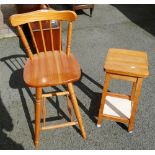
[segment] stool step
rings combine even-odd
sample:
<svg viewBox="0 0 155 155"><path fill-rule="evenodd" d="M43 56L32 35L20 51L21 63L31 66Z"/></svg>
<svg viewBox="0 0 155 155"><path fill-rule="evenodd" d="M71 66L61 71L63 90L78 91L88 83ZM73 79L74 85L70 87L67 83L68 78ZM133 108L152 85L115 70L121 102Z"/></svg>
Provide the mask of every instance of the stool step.
<svg viewBox="0 0 155 155"><path fill-rule="evenodd" d="M124 99L116 97L106 96L106 100L103 113L104 114L112 116L119 117L127 119L129 119L131 115L132 105L130 100L126 99Z"/></svg>

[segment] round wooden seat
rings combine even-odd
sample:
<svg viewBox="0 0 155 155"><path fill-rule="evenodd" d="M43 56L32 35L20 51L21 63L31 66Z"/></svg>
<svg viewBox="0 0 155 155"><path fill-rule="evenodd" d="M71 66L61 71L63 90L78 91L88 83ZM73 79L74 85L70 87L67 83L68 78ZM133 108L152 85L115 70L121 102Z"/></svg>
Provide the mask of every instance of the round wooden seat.
<svg viewBox="0 0 155 155"><path fill-rule="evenodd" d="M24 69L24 79L25 83L31 87L41 87L54 86L71 82L77 81L80 77L81 73L80 72L80 67L76 58L71 53L68 57L64 52L55 51L53 52L49 51L47 52L41 52L39 55L35 54L32 60L30 58L26 63Z"/></svg>

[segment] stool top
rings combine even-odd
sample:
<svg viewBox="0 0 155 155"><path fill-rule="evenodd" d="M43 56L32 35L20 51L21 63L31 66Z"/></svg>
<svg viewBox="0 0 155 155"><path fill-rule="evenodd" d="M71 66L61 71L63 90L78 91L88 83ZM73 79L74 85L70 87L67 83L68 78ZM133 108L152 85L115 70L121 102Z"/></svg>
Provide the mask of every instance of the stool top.
<svg viewBox="0 0 155 155"><path fill-rule="evenodd" d="M107 55L105 62L104 68L106 71L106 72L118 74L123 75L138 77L146 77L149 75L148 66L147 54L146 52L121 49L110 48Z"/></svg>

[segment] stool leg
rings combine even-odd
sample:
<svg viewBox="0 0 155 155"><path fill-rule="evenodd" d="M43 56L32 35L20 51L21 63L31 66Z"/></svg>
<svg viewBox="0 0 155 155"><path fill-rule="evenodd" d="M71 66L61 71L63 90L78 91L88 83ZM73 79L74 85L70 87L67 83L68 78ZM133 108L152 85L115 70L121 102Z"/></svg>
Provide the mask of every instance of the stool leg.
<svg viewBox="0 0 155 155"><path fill-rule="evenodd" d="M38 147L39 146L39 142L40 130L40 120L41 108L42 94L42 88L36 88L36 98L35 113L35 146Z"/></svg>
<svg viewBox="0 0 155 155"><path fill-rule="evenodd" d="M83 138L86 139L86 134L83 124L82 119L79 108L75 94L74 90L73 85L74 84L70 83L69 82L68 87L71 99L75 113L75 114L77 118L77 120L79 124L80 129L82 133Z"/></svg>
<svg viewBox="0 0 155 155"><path fill-rule="evenodd" d="M136 114L137 109L138 105L139 98L141 90L143 79L144 78L138 78L137 81L136 86L133 90L134 92L134 90L135 89L135 91L135 94L133 99L132 100L132 109L131 116L129 122L128 132L132 132L134 127L134 125ZM135 86L132 86L134 87L135 87Z"/></svg>
<svg viewBox="0 0 155 155"><path fill-rule="evenodd" d="M133 82L132 90L131 97L131 101L133 101L135 95L136 89L136 82Z"/></svg>
<svg viewBox="0 0 155 155"><path fill-rule="evenodd" d="M102 118L104 106L107 93L110 80L110 75L111 74L107 73L106 74L104 85L104 90L103 88L101 103L98 117L97 127L101 127Z"/></svg>

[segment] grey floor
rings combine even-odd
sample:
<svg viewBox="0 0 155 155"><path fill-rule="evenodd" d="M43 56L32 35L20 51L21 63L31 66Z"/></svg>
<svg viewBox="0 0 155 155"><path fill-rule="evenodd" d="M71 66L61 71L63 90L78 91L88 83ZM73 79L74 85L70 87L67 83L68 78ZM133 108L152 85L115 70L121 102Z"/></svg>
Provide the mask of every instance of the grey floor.
<svg viewBox="0 0 155 155"><path fill-rule="evenodd" d="M155 15L155 5L95 5L95 9L92 18L82 12L78 11L78 18L73 27L73 34L72 51L79 61L82 71L81 80L75 84L75 89L79 105L87 135L87 139L83 140L77 128L72 127L44 132L41 133L40 142L40 149L124 149L155 149L155 93ZM34 90L26 87L22 79L22 69L26 58L20 42L16 36L12 38L0 39L0 46L0 110L0 149L35 149L33 143L34 129L34 97L33 99ZM150 76L144 80L137 113L134 132L130 135L127 131L127 126L122 124L110 121L104 120L101 128L96 128L96 115L97 117L100 102L102 89L102 85L105 75L102 67L107 52L110 47L117 48L123 48L136 50L147 51L149 59L149 66ZM47 100L48 122L57 120L62 121L63 116L65 121L67 117L65 98L61 97L59 99L55 98ZM128 93L131 91L131 83L127 83L122 81L115 81L115 80L110 83L110 90L119 92ZM46 88L44 91L59 90L63 90L63 87ZM84 12L89 14L88 9ZM63 34L66 32L64 27Z"/></svg>

